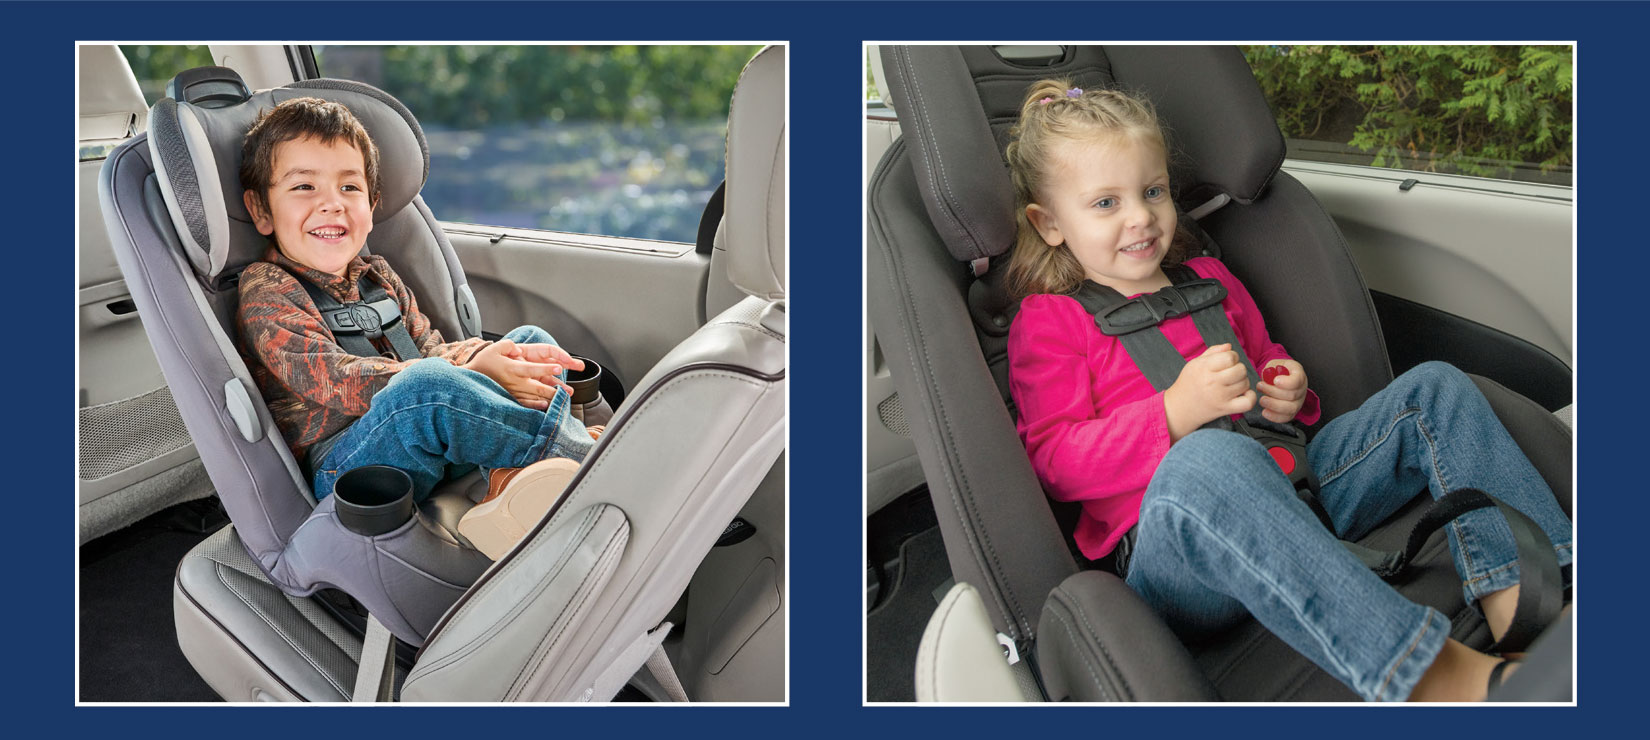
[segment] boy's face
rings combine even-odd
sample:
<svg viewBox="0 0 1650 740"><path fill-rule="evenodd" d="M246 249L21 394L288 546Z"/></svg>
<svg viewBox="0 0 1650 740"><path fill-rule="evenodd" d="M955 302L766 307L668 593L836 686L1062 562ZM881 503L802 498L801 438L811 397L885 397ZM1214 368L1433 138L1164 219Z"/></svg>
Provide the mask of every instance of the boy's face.
<svg viewBox="0 0 1650 740"><path fill-rule="evenodd" d="M253 193L245 192L245 202L260 233L274 236L278 248L285 256L305 266L342 277L350 261L359 253L372 227L373 204L369 196L363 154L349 142L341 139L326 144L313 137L281 142L274 150L272 180L267 191L267 209L260 209Z"/></svg>

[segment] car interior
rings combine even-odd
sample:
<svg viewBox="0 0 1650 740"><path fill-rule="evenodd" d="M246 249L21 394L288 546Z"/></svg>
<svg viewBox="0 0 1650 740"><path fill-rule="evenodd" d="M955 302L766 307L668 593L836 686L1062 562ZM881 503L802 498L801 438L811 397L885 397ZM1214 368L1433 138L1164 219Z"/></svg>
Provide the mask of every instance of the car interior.
<svg viewBox="0 0 1650 740"><path fill-rule="evenodd" d="M310 46L211 46L213 66L180 71L160 100L147 100L127 60L114 45L79 47L80 346L79 484L81 700L86 701L783 701L786 696L786 149L786 48L771 45L752 57L733 88L727 122L725 184L705 209L697 244L441 221L419 192L440 177L415 111L370 84L322 77ZM350 528L333 495L317 504L233 342L237 272L263 250L235 185L241 138L260 108L300 95L344 103L364 122L382 152L384 190L368 249L391 260L446 338L489 336L525 323L546 327L570 350L602 364L602 395L616 410L607 430L550 512L496 563L481 555L458 531L457 522L487 491L479 473L445 484L388 533L365 535ZM145 684L182 687L177 694L147 692Z"/></svg>
<svg viewBox="0 0 1650 740"><path fill-rule="evenodd" d="M1017 437L1007 385L1006 337L1016 306L1005 293L1001 268L1015 229L1014 200L1001 155L1026 85L1047 77L1069 77L1080 87L1122 86L1149 96L1173 133L1175 197L1183 218L1194 218L1212 250L1250 288L1273 336L1311 371L1327 419L1350 409L1405 370L1427 360L1447 360L1469 373L1572 518L1573 396L1572 201L1569 187L1291 159L1250 67L1235 46L870 46L870 78L883 101L867 109L866 543L867 695L868 701L1101 701L1194 702L1357 701L1355 694L1252 621L1201 644L1183 644L1110 569L1110 562L1083 560L1070 540L1075 510L1046 498ZM1492 642L1481 615L1463 601L1444 537L1434 536L1395 587L1411 600L1436 607L1453 621L1452 637L1480 650ZM1568 616L1549 627L1529 655L1552 670L1516 674L1490 700L1570 701L1573 622ZM1423 493L1362 542L1380 550L1399 549L1428 498Z"/></svg>

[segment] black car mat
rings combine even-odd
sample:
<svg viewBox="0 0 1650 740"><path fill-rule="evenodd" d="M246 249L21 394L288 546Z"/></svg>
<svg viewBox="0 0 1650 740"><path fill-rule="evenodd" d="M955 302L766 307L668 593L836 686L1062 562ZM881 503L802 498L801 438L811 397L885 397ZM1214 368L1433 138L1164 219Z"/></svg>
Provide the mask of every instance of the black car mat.
<svg viewBox="0 0 1650 740"><path fill-rule="evenodd" d="M174 506L126 528L89 542L80 547L79 590L79 700L85 702L219 702L221 698L202 680L180 651L175 632L172 595L174 573L185 555L224 522L214 520L198 501Z"/></svg>
<svg viewBox="0 0 1650 740"><path fill-rule="evenodd" d="M935 526L908 538L901 545L897 580L887 598L866 616L866 640L867 699L871 701L906 702L914 701L914 672L916 655L922 634L937 605L933 592L952 577L939 527Z"/></svg>

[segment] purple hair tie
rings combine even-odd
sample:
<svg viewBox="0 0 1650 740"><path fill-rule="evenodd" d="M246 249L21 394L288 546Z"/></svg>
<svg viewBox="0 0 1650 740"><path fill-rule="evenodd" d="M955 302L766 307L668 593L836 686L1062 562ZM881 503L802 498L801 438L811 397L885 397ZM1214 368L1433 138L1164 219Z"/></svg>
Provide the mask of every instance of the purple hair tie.
<svg viewBox="0 0 1650 740"><path fill-rule="evenodd" d="M1082 95L1085 92L1080 88L1075 87L1066 91L1066 96L1069 98L1076 98Z"/></svg>

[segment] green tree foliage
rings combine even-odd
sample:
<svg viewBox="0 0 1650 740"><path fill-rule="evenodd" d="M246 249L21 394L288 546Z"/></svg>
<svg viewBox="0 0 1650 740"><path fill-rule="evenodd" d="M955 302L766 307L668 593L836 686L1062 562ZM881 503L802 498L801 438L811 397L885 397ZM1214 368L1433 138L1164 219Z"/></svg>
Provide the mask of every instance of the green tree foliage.
<svg viewBox="0 0 1650 740"><path fill-rule="evenodd" d="M138 81L147 101L152 103L164 97L164 88L167 82L180 71L200 66L212 65L213 61L207 45L136 46L127 45L120 48Z"/></svg>
<svg viewBox="0 0 1650 740"><path fill-rule="evenodd" d="M730 90L744 66L760 47L748 46L443 46L414 45L386 47L328 47L320 50L320 67L326 75L374 81L374 70L357 68L354 54L382 55L381 87L394 93L426 123L456 129L478 129L503 123L578 120L654 125L662 121L727 120Z"/></svg>
<svg viewBox="0 0 1650 740"><path fill-rule="evenodd" d="M1569 169L1573 155L1572 86L1572 47L1565 46L1248 46L1243 49L1286 137L1341 143L1372 155L1374 166L1504 177L1514 176L1521 162L1537 166L1542 173Z"/></svg>

